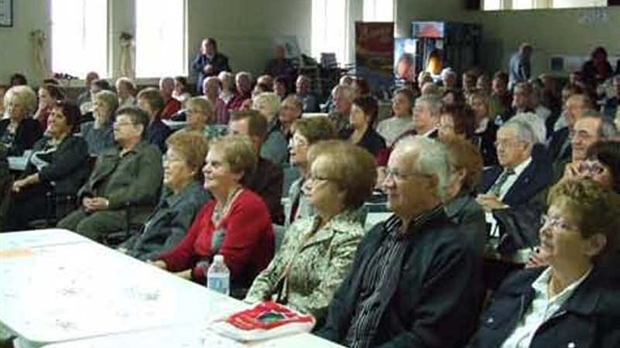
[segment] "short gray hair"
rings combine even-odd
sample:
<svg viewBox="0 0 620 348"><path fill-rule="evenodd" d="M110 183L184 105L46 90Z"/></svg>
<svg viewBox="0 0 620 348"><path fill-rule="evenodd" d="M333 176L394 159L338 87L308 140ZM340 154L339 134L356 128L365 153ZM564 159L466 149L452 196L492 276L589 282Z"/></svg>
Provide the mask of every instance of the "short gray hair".
<svg viewBox="0 0 620 348"><path fill-rule="evenodd" d="M512 119L500 126L500 129L511 128L517 130L517 141L523 142L527 144L530 150L537 141L537 136L534 131L532 127L526 120L522 119Z"/></svg>
<svg viewBox="0 0 620 348"><path fill-rule="evenodd" d="M619 134L618 130L612 120L602 116L599 112L595 110L589 109L584 112L579 119L589 118L598 119L601 121L598 131L599 140L606 140L617 137Z"/></svg>
<svg viewBox="0 0 620 348"><path fill-rule="evenodd" d="M425 103L427 106L432 115L440 116L442 105L442 101L438 96L434 95L422 95L416 99L415 104L416 105L419 103Z"/></svg>
<svg viewBox="0 0 620 348"><path fill-rule="evenodd" d="M114 115L119 106L119 103L117 95L114 92L106 90L101 90L94 95L94 100L99 100L104 103L108 107L109 111L109 115Z"/></svg>
<svg viewBox="0 0 620 348"><path fill-rule="evenodd" d="M417 136L407 136L399 141L396 146L396 149L403 150L413 148L417 149L417 159L413 169L420 173L437 177L438 181L437 190L437 194L440 199L446 200L446 190L450 181L450 166L447 148L445 144L427 137Z"/></svg>
<svg viewBox="0 0 620 348"><path fill-rule="evenodd" d="M344 98L352 102L355 98L355 88L349 85L337 85L333 88L332 93L333 97L336 93L341 92Z"/></svg>
<svg viewBox="0 0 620 348"><path fill-rule="evenodd" d="M544 120L534 112L519 112L509 120L512 121L521 121L529 125L534 134L536 138L534 143L539 143L544 144L546 140L546 128Z"/></svg>

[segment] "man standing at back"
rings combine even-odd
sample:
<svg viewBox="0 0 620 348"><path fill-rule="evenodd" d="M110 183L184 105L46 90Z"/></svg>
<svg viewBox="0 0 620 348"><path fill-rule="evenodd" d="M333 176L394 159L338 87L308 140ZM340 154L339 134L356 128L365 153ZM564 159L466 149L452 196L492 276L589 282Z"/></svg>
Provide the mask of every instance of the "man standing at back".
<svg viewBox="0 0 620 348"><path fill-rule="evenodd" d="M222 54L217 51L217 43L215 39L211 38L202 40L200 52L197 54L192 63L192 70L197 74L196 91L200 94L204 78L211 76L216 76L223 71L231 71L229 64L228 57Z"/></svg>
<svg viewBox="0 0 620 348"><path fill-rule="evenodd" d="M317 332L319 336L353 348L382 347L432 347L441 348L462 347L474 329L481 302L480 261L463 236L445 215L442 201L449 178L449 166L445 146L431 139L419 137L400 140L390 157L383 188L387 195L387 206L395 215L371 229L359 245L351 271L332 300L325 325Z"/></svg>
<svg viewBox="0 0 620 348"><path fill-rule="evenodd" d="M509 63L509 89L512 90L516 83L523 82L527 82L531 76L531 55L533 51L533 47L527 43L522 43L519 49L519 51L512 56Z"/></svg>

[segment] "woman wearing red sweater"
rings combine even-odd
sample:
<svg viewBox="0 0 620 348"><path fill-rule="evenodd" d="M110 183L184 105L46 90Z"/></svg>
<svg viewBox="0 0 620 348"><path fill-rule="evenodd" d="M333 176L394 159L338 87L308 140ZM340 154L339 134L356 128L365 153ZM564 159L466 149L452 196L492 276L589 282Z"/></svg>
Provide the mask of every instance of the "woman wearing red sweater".
<svg viewBox="0 0 620 348"><path fill-rule="evenodd" d="M214 199L205 205L194 220L186 235L179 245L165 253L153 264L185 278L204 283L206 270L214 255L223 254L225 262L231 273L231 289L248 288L256 275L268 265L274 253L274 237L268 209L262 199L250 190L243 188L240 182L245 172L252 169L257 161L249 139L241 136L229 136L217 139L211 144L203 170L205 182L204 187L210 192Z"/></svg>

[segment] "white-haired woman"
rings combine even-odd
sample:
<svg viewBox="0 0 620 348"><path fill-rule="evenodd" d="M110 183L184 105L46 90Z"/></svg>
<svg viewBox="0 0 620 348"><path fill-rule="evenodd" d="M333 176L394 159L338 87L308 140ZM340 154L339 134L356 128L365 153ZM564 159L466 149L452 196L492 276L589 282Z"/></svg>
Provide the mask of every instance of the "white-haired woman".
<svg viewBox="0 0 620 348"><path fill-rule="evenodd" d="M261 147L260 155L278 165L286 164L288 156L287 146L288 144L285 136L280 130L279 121L277 117L281 103L280 98L278 95L272 92L264 92L254 97L252 101L252 108L260 112L268 121L268 126L266 135L263 143Z"/></svg>

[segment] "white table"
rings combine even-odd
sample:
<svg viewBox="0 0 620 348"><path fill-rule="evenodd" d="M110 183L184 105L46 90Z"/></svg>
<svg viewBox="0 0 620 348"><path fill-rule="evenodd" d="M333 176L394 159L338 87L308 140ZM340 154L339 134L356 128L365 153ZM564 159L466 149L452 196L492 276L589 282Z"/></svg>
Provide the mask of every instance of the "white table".
<svg viewBox="0 0 620 348"><path fill-rule="evenodd" d="M3 250L0 259L0 321L5 329L17 335L19 347L31 347L116 333L137 331L182 324L206 323L217 317L245 308L243 304L211 291L93 242L85 242L20 248L16 254L10 254L10 250Z"/></svg>
<svg viewBox="0 0 620 348"><path fill-rule="evenodd" d="M211 321L248 307L245 303L220 294L134 259L66 230L53 229L0 234L0 329L17 336L16 347L36 347L46 345L56 347L246 347L222 337L206 329ZM263 348L278 347L338 347L337 345L308 334L299 334L250 345Z"/></svg>
<svg viewBox="0 0 620 348"><path fill-rule="evenodd" d="M341 346L309 334L300 334L282 337L275 339L244 344L221 336L208 329L203 325L190 325L192 326L175 327L112 335L45 346L45 348L108 348L131 347L166 348L174 347L193 348L244 348L248 347L257 348L336 348Z"/></svg>
<svg viewBox="0 0 620 348"><path fill-rule="evenodd" d="M27 249L53 245L77 243L90 242L90 240L76 233L61 229L45 229L43 230L27 231L3 233L0 234L0 251L7 250Z"/></svg>

